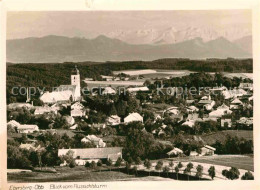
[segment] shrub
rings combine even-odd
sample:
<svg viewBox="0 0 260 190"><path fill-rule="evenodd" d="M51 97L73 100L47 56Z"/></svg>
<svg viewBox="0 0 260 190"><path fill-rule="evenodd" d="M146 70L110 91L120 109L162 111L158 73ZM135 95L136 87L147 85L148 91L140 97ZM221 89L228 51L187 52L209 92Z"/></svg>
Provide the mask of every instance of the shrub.
<svg viewBox="0 0 260 190"><path fill-rule="evenodd" d="M253 174L249 171L248 171L240 178L243 180L254 180L254 178Z"/></svg>

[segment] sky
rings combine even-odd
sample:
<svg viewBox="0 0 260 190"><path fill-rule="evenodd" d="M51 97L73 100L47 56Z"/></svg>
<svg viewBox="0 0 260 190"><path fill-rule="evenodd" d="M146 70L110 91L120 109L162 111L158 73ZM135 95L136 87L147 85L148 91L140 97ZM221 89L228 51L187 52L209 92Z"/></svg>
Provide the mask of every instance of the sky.
<svg viewBox="0 0 260 190"><path fill-rule="evenodd" d="M58 35L72 37L77 37L94 38L99 35L119 30L133 30L154 29L159 30L173 27L177 29L177 30L188 27L209 27L218 30L225 28L227 30L234 28L249 30L251 32L252 25L251 12L250 10L236 10L198 11L187 11L81 11L65 12L61 11L49 12L45 11L25 12L8 12L7 17L7 39L17 39L31 37L40 37L50 35Z"/></svg>

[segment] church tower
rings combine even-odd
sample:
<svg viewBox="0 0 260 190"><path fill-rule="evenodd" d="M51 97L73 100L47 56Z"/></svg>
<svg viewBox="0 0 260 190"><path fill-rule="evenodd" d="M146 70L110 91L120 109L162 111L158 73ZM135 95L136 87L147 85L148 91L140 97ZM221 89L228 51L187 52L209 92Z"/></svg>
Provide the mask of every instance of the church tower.
<svg viewBox="0 0 260 190"><path fill-rule="evenodd" d="M81 96L80 79L80 73L76 65L75 67L72 71L71 76L71 85L75 85L76 86L73 98L74 101L76 101L80 100Z"/></svg>

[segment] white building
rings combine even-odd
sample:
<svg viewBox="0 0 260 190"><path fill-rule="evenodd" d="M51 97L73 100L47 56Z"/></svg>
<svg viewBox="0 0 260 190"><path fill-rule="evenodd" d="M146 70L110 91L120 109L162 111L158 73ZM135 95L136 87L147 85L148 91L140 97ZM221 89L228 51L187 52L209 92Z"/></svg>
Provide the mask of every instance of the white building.
<svg viewBox="0 0 260 190"><path fill-rule="evenodd" d="M143 117L138 113L132 113L130 114L126 117L124 119L124 123L126 124L131 122L138 121L143 123Z"/></svg>
<svg viewBox="0 0 260 190"><path fill-rule="evenodd" d="M82 139L81 140L82 143L88 143L93 142L96 146L98 148L102 148L106 147L106 143L105 142L104 143L102 139L97 137L94 135L89 135L87 136Z"/></svg>
<svg viewBox="0 0 260 190"><path fill-rule="evenodd" d="M24 134L32 133L36 131L39 131L39 129L37 125L21 125L17 127L18 134L19 133L26 133Z"/></svg>
<svg viewBox="0 0 260 190"><path fill-rule="evenodd" d="M53 104L57 102L62 102L77 101L81 99L81 94L80 79L80 75L79 71L76 66L75 67L72 71L71 76L71 85L62 85L57 88L52 92L45 92L40 98L40 100L47 104Z"/></svg>
<svg viewBox="0 0 260 190"><path fill-rule="evenodd" d="M114 125L119 125L121 122L121 118L117 115L111 115L111 116L107 118L107 125L116 126Z"/></svg>

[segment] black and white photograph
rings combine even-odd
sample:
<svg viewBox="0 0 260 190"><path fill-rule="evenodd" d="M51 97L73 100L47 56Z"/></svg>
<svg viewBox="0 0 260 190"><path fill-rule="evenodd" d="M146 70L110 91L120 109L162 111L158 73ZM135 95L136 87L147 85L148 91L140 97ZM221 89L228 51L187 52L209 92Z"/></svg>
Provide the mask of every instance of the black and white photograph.
<svg viewBox="0 0 260 190"><path fill-rule="evenodd" d="M67 182L115 182L152 181L161 182L228 181L255 180L254 144L254 100L259 97L254 96L253 59L253 34L252 9L224 9L222 10L180 10L64 11L7 11L6 16L6 115L7 143L6 147L7 161L7 182L17 184ZM54 185L49 189L60 189ZM69 189L84 188L75 186Z"/></svg>

